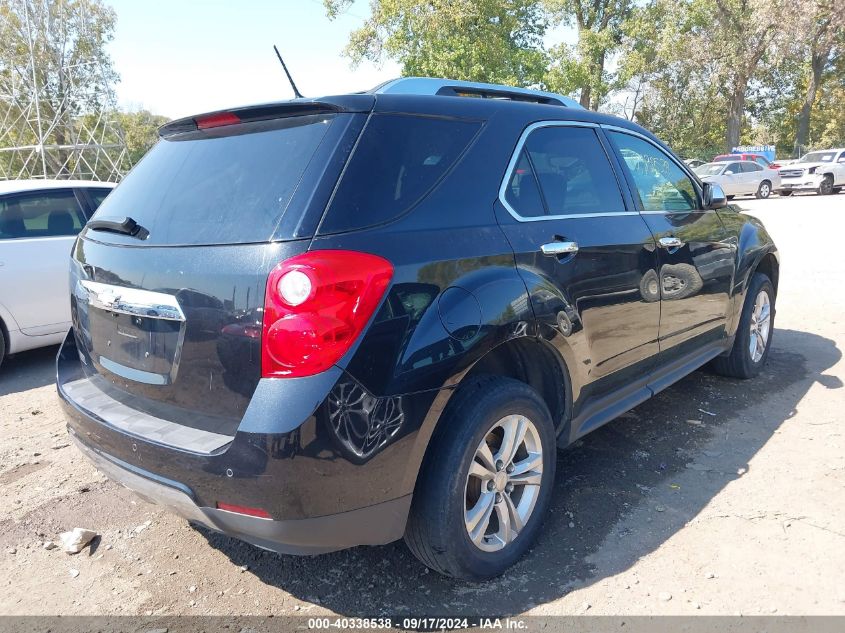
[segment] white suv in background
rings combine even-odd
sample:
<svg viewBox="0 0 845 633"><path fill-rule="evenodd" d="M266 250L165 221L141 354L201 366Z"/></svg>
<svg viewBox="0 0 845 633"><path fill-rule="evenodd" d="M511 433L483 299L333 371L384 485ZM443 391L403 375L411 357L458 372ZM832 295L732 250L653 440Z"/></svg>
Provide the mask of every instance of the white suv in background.
<svg viewBox="0 0 845 633"><path fill-rule="evenodd" d="M818 194L823 195L838 193L845 185L845 148L814 151L806 154L799 160L780 169L781 182L780 195L790 196L794 191L814 191Z"/></svg>
<svg viewBox="0 0 845 633"><path fill-rule="evenodd" d="M88 219L115 185L107 182L63 180L21 180L17 181L0 181L0 365L6 355L34 348L61 343L71 325L70 304L68 297L68 263L73 243Z"/></svg>

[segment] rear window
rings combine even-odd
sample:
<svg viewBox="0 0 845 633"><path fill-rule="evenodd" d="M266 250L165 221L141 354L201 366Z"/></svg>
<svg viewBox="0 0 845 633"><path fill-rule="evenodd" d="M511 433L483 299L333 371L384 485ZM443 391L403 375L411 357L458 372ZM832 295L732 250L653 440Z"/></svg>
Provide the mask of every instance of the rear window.
<svg viewBox="0 0 845 633"><path fill-rule="evenodd" d="M219 128L211 131L189 133L160 140L119 186L107 196L95 214L95 218L129 216L150 232L144 244L213 244L257 242L268 240L274 233L308 164L333 121L334 115L309 115ZM127 243L126 237L98 231L92 234L99 240Z"/></svg>
<svg viewBox="0 0 845 633"><path fill-rule="evenodd" d="M481 124L477 122L422 116L391 114L374 114L365 128L347 167L320 228L321 234L353 230L394 220L406 212L424 197L452 167L477 133Z"/></svg>

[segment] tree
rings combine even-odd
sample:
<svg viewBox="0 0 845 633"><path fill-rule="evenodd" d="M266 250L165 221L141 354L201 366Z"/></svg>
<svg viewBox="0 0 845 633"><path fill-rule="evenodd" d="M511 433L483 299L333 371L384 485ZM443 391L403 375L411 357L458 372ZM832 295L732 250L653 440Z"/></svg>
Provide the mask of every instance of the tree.
<svg viewBox="0 0 845 633"><path fill-rule="evenodd" d="M650 129L682 155L701 158L721 152L724 133L725 100L714 80L714 65L709 61L710 47L708 33L713 21L701 2L677 2L673 0L655 0L634 8L622 28L617 83L621 89L618 100L624 115Z"/></svg>
<svg viewBox="0 0 845 633"><path fill-rule="evenodd" d="M128 153L128 161L130 166L134 166L158 140L158 128L168 122L169 118L159 115L155 115L146 110L140 110L133 112L118 113L117 118L123 130Z"/></svg>
<svg viewBox="0 0 845 633"><path fill-rule="evenodd" d="M366 59L377 63L389 57L402 64L402 74L408 76L432 76L524 86L541 83L546 65L546 55L543 49L543 37L547 28L547 19L538 0L371 0L371 15L363 25L352 33L345 51L355 65ZM352 0L323 0L329 18L334 18L351 4Z"/></svg>
<svg viewBox="0 0 845 633"><path fill-rule="evenodd" d="M786 34L782 27L789 17L797 14L796 7L788 0L712 0L716 31L712 35L712 59L718 63L718 78L722 80L727 97L727 109L725 139L725 149L729 150L739 144L749 89L762 63L771 52L777 36Z"/></svg>
<svg viewBox="0 0 845 633"><path fill-rule="evenodd" d="M845 51L845 6L834 7L834 0L814 0L809 9L801 14L804 23L802 45L799 49L799 54L805 54L809 61L804 97L798 116L794 151L797 155L809 143L811 116L814 104L826 72L834 67L834 63Z"/></svg>
<svg viewBox="0 0 845 633"><path fill-rule="evenodd" d="M839 55L831 68L827 72L831 79L822 82L813 109L808 142L811 147L819 149L845 146L845 99L845 56Z"/></svg>
<svg viewBox="0 0 845 633"><path fill-rule="evenodd" d="M114 100L112 87L119 80L105 46L113 39L115 13L99 0L0 0L0 117L4 122L4 129L0 130L0 146L38 145L50 150L38 152L45 171L57 175L65 175L74 168L72 161L79 158L70 149L79 144L82 131L78 119L80 115L111 106Z"/></svg>
<svg viewBox="0 0 845 633"><path fill-rule="evenodd" d="M571 92L576 88L580 88L580 104L586 108L597 110L614 85L606 70L608 60L621 44L624 24L631 14L632 0L546 0L546 8L557 21L576 26L578 34L578 43L574 50L564 43L552 49L552 58L555 62L549 72L546 82L550 89L562 92Z"/></svg>

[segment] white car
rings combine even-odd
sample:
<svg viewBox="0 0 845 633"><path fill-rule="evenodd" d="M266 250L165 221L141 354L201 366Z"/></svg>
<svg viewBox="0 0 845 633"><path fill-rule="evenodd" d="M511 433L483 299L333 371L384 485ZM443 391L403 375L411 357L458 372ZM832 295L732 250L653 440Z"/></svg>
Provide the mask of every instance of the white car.
<svg viewBox="0 0 845 633"><path fill-rule="evenodd" d="M768 198L773 191L781 190L781 178L777 170L766 168L754 161L724 161L707 163L695 168L695 173L705 182L712 182L720 185L729 199L739 195L754 195L758 198Z"/></svg>
<svg viewBox="0 0 845 633"><path fill-rule="evenodd" d="M6 355L34 348L61 343L71 324L68 283L68 265L71 249L77 235L98 206L115 185L104 182L64 180L21 180L17 181L0 181L0 365Z"/></svg>
<svg viewBox="0 0 845 633"><path fill-rule="evenodd" d="M838 148L811 152L806 154L799 160L779 170L782 184L778 192L782 195L790 195L795 191L814 191L818 194L823 195L838 193L845 185L845 148Z"/></svg>

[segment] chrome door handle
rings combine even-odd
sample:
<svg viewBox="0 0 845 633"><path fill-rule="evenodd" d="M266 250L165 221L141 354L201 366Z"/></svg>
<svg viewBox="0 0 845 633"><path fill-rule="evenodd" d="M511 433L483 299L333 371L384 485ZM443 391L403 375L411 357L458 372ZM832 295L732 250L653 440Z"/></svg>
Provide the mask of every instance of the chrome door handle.
<svg viewBox="0 0 845 633"><path fill-rule="evenodd" d="M677 248L683 246L684 243L678 238L673 236L668 237L663 237L658 240L658 245L663 248L669 249L670 248Z"/></svg>
<svg viewBox="0 0 845 633"><path fill-rule="evenodd" d="M558 241L544 244L540 247L540 249L543 255L555 257L568 254L573 254L578 252L579 248L578 244L576 242L566 241Z"/></svg>

